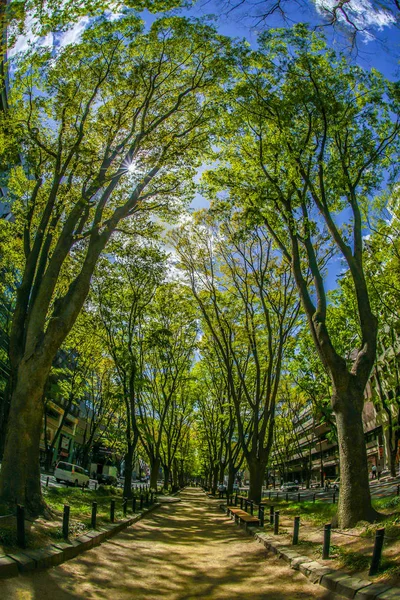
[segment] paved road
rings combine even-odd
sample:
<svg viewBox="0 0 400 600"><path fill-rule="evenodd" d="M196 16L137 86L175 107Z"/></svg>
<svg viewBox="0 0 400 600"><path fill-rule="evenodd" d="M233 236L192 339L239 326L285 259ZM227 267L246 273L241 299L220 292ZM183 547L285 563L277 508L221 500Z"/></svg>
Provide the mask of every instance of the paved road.
<svg viewBox="0 0 400 600"><path fill-rule="evenodd" d="M389 481L385 480L379 481L378 480L370 481L370 487L372 498L377 498L388 497L396 495L398 485L400 485L400 477L395 480ZM312 500L315 493L316 500L323 501L332 502L332 497L334 492L333 488L328 491L318 488L309 489L301 488L298 492L288 493L289 500L297 501L299 492L302 500ZM268 498L269 493L271 492L271 498L276 498L276 494L278 493L280 499L285 498L287 492L281 491L278 487L274 489L263 490L263 495ZM248 490L248 487L241 487L240 490ZM337 499L339 494L336 490L335 494Z"/></svg>
<svg viewBox="0 0 400 600"><path fill-rule="evenodd" d="M62 487L66 487L67 484L64 482L57 482L54 476L41 473L41 483L44 488L47 484L47 477L49 480L48 487L55 487L59 488ZM89 479L89 489L95 489L96 481L95 479ZM146 484L142 482L132 482L132 488L140 487ZM120 484L118 484L118 487L124 487Z"/></svg>
<svg viewBox="0 0 400 600"><path fill-rule="evenodd" d="M166 505L112 539L76 558L52 569L0 582L0 597L9 600L104 600L151 600L161 598L165 600L187 600L196 599L219 600L259 600L267 598L274 600L317 599L332 600L336 597L319 586L314 586L300 573L292 570L281 560L266 553L264 547L231 522L217 507L215 501L208 500L198 488L190 488L182 493L182 502Z"/></svg>

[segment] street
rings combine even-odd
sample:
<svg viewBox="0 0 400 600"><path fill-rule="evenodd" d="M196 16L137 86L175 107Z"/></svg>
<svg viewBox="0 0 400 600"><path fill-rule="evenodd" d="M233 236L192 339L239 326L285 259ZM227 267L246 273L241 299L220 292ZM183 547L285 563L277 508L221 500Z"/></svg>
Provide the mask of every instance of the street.
<svg viewBox="0 0 400 600"><path fill-rule="evenodd" d="M304 488L300 488L298 492L289 492L288 497L289 501L297 501L299 493L303 501L309 500L309 501L313 500L314 493L316 500L333 502L333 493L335 493L336 502L341 490L335 492L332 488L327 491L320 488L314 488L308 489ZM380 498L392 496L397 494L397 489L400 484L400 478L395 479L390 481L386 480L370 480L370 487L372 498ZM286 492L277 487L274 489L270 488L267 490L263 489L263 497L268 497L269 493L271 493L271 498L276 498L278 493L278 498L286 498ZM246 491L249 487L241 487L240 490Z"/></svg>
<svg viewBox="0 0 400 600"><path fill-rule="evenodd" d="M47 478L48 480L48 487L55 487L59 488L62 487L66 487L67 483L63 482L58 483L53 475L48 475L41 472L41 481L42 487L47 487ZM89 489L95 489L96 483L99 485L95 479L89 479ZM145 484L142 482L137 481L132 483L132 487L135 488ZM117 487L121 487L121 485L117 483Z"/></svg>

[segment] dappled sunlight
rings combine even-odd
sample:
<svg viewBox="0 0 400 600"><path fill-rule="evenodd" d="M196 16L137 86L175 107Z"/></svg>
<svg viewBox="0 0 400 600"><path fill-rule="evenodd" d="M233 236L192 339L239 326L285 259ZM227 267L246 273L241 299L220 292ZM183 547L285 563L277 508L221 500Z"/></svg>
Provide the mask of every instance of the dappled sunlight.
<svg viewBox="0 0 400 600"><path fill-rule="evenodd" d="M57 567L6 582L6 596L1 596L2 588L0 583L0 596L15 600L26 598L34 600L75 600L108 599L117 600L162 598L172 600L196 598L223 599L261 599L267 597L275 600L303 598L322 598L326 600L334 596L305 579L299 572L294 572L283 562L270 554L247 533L233 524L218 508L219 503L206 498L201 490L190 489L182 493L182 503L165 505L119 535L77 558Z"/></svg>

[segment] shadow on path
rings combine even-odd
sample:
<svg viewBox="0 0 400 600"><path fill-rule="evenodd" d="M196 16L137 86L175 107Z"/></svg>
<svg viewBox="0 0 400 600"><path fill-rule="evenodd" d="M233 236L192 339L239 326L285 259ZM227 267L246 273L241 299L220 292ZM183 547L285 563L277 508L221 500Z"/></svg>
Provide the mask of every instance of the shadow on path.
<svg viewBox="0 0 400 600"><path fill-rule="evenodd" d="M131 600L148 600L161 598L165 600L186 600L203 598L209 600L309 599L332 600L335 596L312 584L298 572L292 570L282 561L271 555L249 535L237 527L218 510L218 502L207 499L200 489L190 488L181 493L182 502L166 505L109 541L77 558L52 569L5 581L0 583L0 598L6 600Z"/></svg>

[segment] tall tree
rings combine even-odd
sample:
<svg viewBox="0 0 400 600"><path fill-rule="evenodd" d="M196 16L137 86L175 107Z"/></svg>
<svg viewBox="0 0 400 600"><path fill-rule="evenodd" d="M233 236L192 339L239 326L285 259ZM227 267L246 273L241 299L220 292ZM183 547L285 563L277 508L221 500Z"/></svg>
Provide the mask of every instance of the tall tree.
<svg viewBox="0 0 400 600"><path fill-rule="evenodd" d="M150 462L150 486L156 490L161 460L161 447L163 438L168 430L168 423L171 418L171 412L175 410L179 395L183 393L189 378L197 341L198 330L194 311L185 289L180 284L166 283L156 291L146 327L146 351L143 363L143 384L138 405L138 423L140 439Z"/></svg>
<svg viewBox="0 0 400 600"><path fill-rule="evenodd" d="M149 307L154 297L157 288L162 282L166 265L164 254L156 244L144 243L133 238L129 242L113 244L114 261L106 258L100 261L94 280L93 292L91 296L93 307L100 321L100 331L109 354L113 360L120 384L126 413L125 426L126 441L124 497L131 498L133 461L139 436L139 429L137 421L138 405L143 384L145 355L145 321L149 315Z"/></svg>
<svg viewBox="0 0 400 600"><path fill-rule="evenodd" d="M65 49L55 58L45 50L27 54L19 63L10 100L10 113L18 131L18 143L24 154L24 166L16 168L18 199L14 205L17 215L16 232L24 237L25 263L10 335L10 361L14 375L9 424L0 479L0 496L4 501L24 503L32 514L43 509L38 458L42 413L41 400L44 385L57 350L74 324L88 293L91 277L98 259L113 233L123 219L135 219L140 211L166 211L176 209L189 192L192 170L209 144L209 126L215 117L221 83L229 74L229 42L207 26L177 18L156 20L148 33L143 33L138 19L129 13L114 21L99 18L83 33L81 43Z"/></svg>
<svg viewBox="0 0 400 600"><path fill-rule="evenodd" d="M389 168L397 150L399 123L395 116L398 111L398 94L395 86L387 82L377 72L366 72L348 65L344 59L327 50L322 39L308 33L305 27L297 26L290 31L280 30L261 36L259 51L254 53L233 98L236 116L235 127L238 134L232 133L232 142L220 157L220 168L211 176L217 189L228 192L232 200L245 206L257 221L261 219L291 265L315 346L332 382L332 407L337 421L341 470L341 491L338 509L340 526L350 526L362 519L371 520L377 516L371 505L362 419L364 392L376 355L377 318L372 311L363 266L363 209L368 209L368 196L381 182L385 168ZM349 271L356 298L361 342L350 366L335 346L328 323L328 309L324 280L325 267L324 254L328 245L333 245ZM346 222L340 225L343 214Z"/></svg>
<svg viewBox="0 0 400 600"><path fill-rule="evenodd" d="M237 215L228 212L228 216L213 224L209 217L203 218L198 227L175 236L176 248L182 264L188 275L193 292L203 316L205 326L213 337L217 351L224 365L230 397L234 406L239 439L250 471L250 484L249 497L256 501L260 501L262 484L272 444L276 399L284 355L297 322L299 305L290 268L277 250L273 249L272 239L262 225L246 229Z"/></svg>

